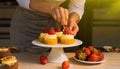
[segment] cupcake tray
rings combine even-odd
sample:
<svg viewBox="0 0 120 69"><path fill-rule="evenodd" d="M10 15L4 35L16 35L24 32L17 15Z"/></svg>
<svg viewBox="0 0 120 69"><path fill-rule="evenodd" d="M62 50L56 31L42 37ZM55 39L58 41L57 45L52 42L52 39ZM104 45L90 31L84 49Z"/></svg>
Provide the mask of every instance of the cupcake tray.
<svg viewBox="0 0 120 69"><path fill-rule="evenodd" d="M63 48L72 47L78 46L82 44L82 41L81 40L75 39L75 43L73 44L61 44L59 43L55 45L49 45L42 43L37 40L33 40L32 43L33 44L37 46L43 47L47 47L52 48L48 56L48 61L54 63L61 63L66 60L68 60L68 59L64 52Z"/></svg>

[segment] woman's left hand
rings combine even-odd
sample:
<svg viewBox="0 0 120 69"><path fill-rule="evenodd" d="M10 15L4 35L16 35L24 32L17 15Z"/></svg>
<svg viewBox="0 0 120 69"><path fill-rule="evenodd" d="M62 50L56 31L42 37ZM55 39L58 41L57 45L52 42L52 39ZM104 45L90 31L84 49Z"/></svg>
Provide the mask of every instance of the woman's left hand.
<svg viewBox="0 0 120 69"><path fill-rule="evenodd" d="M72 35L76 36L76 35L79 30L78 24L80 17L77 13L74 12L72 13L69 14L68 25L69 29L70 27L71 33Z"/></svg>
<svg viewBox="0 0 120 69"><path fill-rule="evenodd" d="M76 35L79 30L79 28L76 22L77 21L74 21L70 20L69 23L69 27L71 31L71 34L75 36L76 36Z"/></svg>

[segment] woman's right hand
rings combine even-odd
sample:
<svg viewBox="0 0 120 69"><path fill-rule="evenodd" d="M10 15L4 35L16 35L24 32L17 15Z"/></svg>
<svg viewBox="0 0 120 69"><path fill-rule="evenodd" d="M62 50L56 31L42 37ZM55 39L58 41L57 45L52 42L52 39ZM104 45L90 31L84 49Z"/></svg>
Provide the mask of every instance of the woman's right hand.
<svg viewBox="0 0 120 69"><path fill-rule="evenodd" d="M58 8L53 8L51 9L51 13L50 14L52 15L53 19L57 20L60 24L61 22L61 25L67 25L68 19L69 14L67 9L60 7L56 7Z"/></svg>

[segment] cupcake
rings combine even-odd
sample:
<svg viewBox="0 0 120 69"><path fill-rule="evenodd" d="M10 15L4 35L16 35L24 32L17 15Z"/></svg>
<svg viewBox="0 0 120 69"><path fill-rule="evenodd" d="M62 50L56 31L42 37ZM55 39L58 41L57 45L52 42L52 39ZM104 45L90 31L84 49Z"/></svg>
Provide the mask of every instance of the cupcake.
<svg viewBox="0 0 120 69"><path fill-rule="evenodd" d="M46 35L44 40L45 44L52 45L58 44L57 43L58 39L57 41L57 35L55 34L55 30L53 28L49 30L47 35Z"/></svg>
<svg viewBox="0 0 120 69"><path fill-rule="evenodd" d="M65 28L63 32L63 34L60 39L60 42L63 44L73 44L75 41L74 37L71 33L71 32L69 28Z"/></svg>
<svg viewBox="0 0 120 69"><path fill-rule="evenodd" d="M9 48L2 47L1 49L0 47L0 58L7 57L5 56L10 56L11 54L10 50L9 49Z"/></svg>
<svg viewBox="0 0 120 69"><path fill-rule="evenodd" d="M59 27L56 27L55 30L58 40L58 43L60 41L60 37L61 37L63 33Z"/></svg>
<svg viewBox="0 0 120 69"><path fill-rule="evenodd" d="M18 62L15 56L7 56L2 58L1 59L1 65L2 69L18 69Z"/></svg>
<svg viewBox="0 0 120 69"><path fill-rule="evenodd" d="M48 33L48 29L44 28L42 31L42 33L40 33L39 37L39 41L43 43L44 43L44 39L45 37Z"/></svg>

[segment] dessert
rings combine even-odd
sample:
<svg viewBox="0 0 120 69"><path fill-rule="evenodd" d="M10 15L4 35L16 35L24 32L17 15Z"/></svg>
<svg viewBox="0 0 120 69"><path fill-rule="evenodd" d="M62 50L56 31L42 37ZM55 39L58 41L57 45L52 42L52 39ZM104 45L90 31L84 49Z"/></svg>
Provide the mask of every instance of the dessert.
<svg viewBox="0 0 120 69"><path fill-rule="evenodd" d="M63 33L59 27L56 27L55 30L58 40L58 43L60 41L60 37L61 37Z"/></svg>
<svg viewBox="0 0 120 69"><path fill-rule="evenodd" d="M73 44L75 41L74 37L71 33L71 32L69 28L65 28L63 32L63 34L60 39L60 42L63 44Z"/></svg>
<svg viewBox="0 0 120 69"><path fill-rule="evenodd" d="M11 54L11 53L9 49L9 48L2 47L1 49L0 47L0 58L8 56L12 55Z"/></svg>
<svg viewBox="0 0 120 69"><path fill-rule="evenodd" d="M1 58L1 61L2 69L18 69L18 62L15 56L9 56Z"/></svg>
<svg viewBox="0 0 120 69"><path fill-rule="evenodd" d="M42 31L42 33L40 33L39 40L40 42L44 43L44 39L45 37L48 33L48 29L46 28L45 27Z"/></svg>
<svg viewBox="0 0 120 69"><path fill-rule="evenodd" d="M57 44L58 39L57 41L57 35L55 34L55 30L53 28L49 30L47 35L45 36L44 43L49 45L53 45Z"/></svg>

